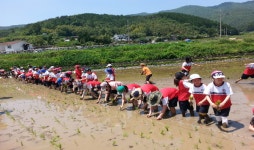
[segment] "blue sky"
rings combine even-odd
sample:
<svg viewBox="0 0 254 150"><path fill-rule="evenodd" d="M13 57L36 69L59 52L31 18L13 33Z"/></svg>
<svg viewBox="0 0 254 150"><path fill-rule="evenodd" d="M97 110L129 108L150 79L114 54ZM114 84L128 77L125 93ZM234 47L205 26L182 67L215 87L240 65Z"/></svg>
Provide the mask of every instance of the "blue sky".
<svg viewBox="0 0 254 150"><path fill-rule="evenodd" d="M0 26L4 26L24 24L33 23L51 18L59 17L69 15L67 16L86 13L104 14L121 15L125 15L141 13L143 12L152 13L158 12L164 10L169 10L177 8L188 5L209 6L213 6L218 5L224 2L245 2L251 0L1 0Z"/></svg>

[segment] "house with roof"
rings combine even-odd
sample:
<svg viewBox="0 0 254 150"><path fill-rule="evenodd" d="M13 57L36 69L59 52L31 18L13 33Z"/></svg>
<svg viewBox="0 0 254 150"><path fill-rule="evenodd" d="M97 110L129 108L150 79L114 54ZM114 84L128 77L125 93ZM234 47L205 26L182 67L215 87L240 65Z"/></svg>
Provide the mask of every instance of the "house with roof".
<svg viewBox="0 0 254 150"><path fill-rule="evenodd" d="M26 42L27 41L16 40L18 41L14 41L8 42L0 43L0 53L16 53L30 50L32 49L32 45Z"/></svg>
<svg viewBox="0 0 254 150"><path fill-rule="evenodd" d="M123 41L129 41L130 39L130 37L128 35L124 34L115 34L112 39L116 42Z"/></svg>

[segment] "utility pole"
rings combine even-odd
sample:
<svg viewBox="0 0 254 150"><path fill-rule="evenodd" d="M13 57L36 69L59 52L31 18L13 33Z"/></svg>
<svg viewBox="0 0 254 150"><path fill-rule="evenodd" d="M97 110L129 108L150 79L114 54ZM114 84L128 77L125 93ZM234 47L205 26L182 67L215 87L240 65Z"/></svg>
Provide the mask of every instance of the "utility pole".
<svg viewBox="0 0 254 150"><path fill-rule="evenodd" d="M220 37L221 39L222 29L221 16L221 8L220 10Z"/></svg>

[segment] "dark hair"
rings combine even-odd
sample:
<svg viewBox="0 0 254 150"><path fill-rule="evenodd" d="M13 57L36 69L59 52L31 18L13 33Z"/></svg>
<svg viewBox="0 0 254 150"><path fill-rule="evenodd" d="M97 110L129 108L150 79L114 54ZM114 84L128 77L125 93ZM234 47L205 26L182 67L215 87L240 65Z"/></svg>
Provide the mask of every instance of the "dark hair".
<svg viewBox="0 0 254 150"><path fill-rule="evenodd" d="M182 72L176 72L175 75L174 81L174 85L178 86L179 85L179 81L186 75Z"/></svg>
<svg viewBox="0 0 254 150"><path fill-rule="evenodd" d="M188 56L185 58L185 60L187 63L192 62L192 58Z"/></svg>

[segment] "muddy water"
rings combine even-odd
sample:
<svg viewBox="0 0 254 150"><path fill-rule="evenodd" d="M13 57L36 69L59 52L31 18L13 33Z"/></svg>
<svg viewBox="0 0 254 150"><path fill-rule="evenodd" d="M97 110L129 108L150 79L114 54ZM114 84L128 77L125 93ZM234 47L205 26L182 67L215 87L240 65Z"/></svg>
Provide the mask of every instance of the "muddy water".
<svg viewBox="0 0 254 150"><path fill-rule="evenodd" d="M78 95L61 93L58 91L46 88L38 85L26 84L10 79L6 80L0 78L0 149L24 149L28 150L61 149L121 149L230 149L253 149L254 145L253 141L254 134L247 130L251 116L251 107L254 107L254 79L243 80L236 84L233 82L240 77L244 68L244 64L253 61L249 59L243 59L239 60L232 60L213 62L200 62L201 67L195 65L192 69L192 73L199 73L203 78L203 82L207 84L212 80L208 77L213 70L222 70L227 78L226 80L231 84L234 94L232 97L233 106L229 117L230 121L230 127L226 129L220 129L213 123L206 126L197 124L197 116L182 118L177 107L177 116L158 121L154 118L147 118L140 109L133 111L129 109L130 104L125 104L126 109L120 112L118 106L99 105L95 104L95 100L90 100L88 96L86 100L80 100ZM175 72L179 70L181 63L158 66L149 66L153 73L152 79L159 88L168 87L174 87L173 82L173 76ZM117 79L126 83L137 83L143 85L145 77L139 74L141 68L137 67L131 68L116 68ZM96 70L100 79L104 78L104 72L100 70ZM213 117L213 113L210 108L209 114Z"/></svg>

